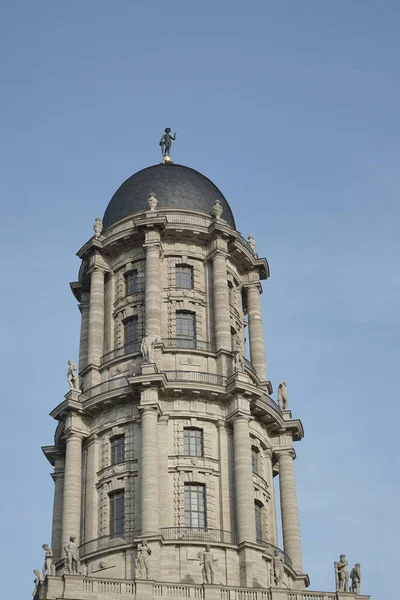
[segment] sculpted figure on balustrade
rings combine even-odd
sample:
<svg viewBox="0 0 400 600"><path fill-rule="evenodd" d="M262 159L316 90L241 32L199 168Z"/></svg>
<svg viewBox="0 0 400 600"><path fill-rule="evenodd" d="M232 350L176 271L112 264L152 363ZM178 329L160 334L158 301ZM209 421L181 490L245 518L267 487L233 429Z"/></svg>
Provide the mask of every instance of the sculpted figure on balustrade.
<svg viewBox="0 0 400 600"><path fill-rule="evenodd" d="M334 562L336 591L341 591L346 592L348 589L349 574L348 567L348 562L346 559L345 555L340 555L340 559L341 560Z"/></svg>

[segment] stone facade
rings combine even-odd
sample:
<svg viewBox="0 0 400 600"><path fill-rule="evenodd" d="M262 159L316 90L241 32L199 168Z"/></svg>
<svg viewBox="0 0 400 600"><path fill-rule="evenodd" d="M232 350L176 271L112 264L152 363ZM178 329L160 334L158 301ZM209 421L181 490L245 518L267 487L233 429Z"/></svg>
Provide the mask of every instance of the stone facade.
<svg viewBox="0 0 400 600"><path fill-rule="evenodd" d="M282 412L271 397L272 387L267 377L260 298L261 282L269 277L269 266L239 234L221 218L194 211L164 208L134 214L94 236L78 253L82 261L78 281L71 284L81 312L79 371L80 390L71 390L51 414L58 422L53 446L42 448L54 469L54 506L52 530L55 575L47 576L36 592L37 598L82 600L97 598L192 598L216 600L311 600L332 600L341 594L304 591L310 582L302 567L301 543L293 458L293 443L303 438L302 423L287 410ZM81 575L65 574L64 547L71 536L76 536L81 560ZM139 344L145 335L155 336L154 364L144 364ZM276 549L284 564L281 587L274 587L273 558ZM208 545L212 560L212 583L206 582L200 558ZM249 356L238 371L234 358L235 348L244 352L248 326ZM274 484L280 487L282 524L277 523ZM277 530L282 526L284 549L277 549ZM147 542L145 555L137 552L142 539ZM144 555L150 578L145 579Z"/></svg>

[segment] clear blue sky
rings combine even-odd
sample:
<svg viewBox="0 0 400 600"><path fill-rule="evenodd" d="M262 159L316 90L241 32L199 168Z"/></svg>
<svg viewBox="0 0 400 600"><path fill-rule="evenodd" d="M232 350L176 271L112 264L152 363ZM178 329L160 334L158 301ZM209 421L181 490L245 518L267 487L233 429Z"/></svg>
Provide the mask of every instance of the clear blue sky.
<svg viewBox="0 0 400 600"><path fill-rule="evenodd" d="M114 191L133 172L160 161L158 141L166 125L179 132L173 159L203 172L219 186L232 206L239 230L246 236L251 232L271 267L271 277L264 287L263 302L269 377L276 388L282 377L288 381L289 400L294 416L302 419L307 435L297 447L296 469L305 565L314 589L333 590L333 562L341 552L362 566L362 591L379 600L398 600L399 490L398 432L390 424L399 423L399 209L400 3L393 1L352 0L344 1L183 1L73 0L69 2L15 0L2 6L0 30L2 134L0 142L2 229L0 238L3 273L1 278L2 446L2 594L9 599L30 598L34 568L43 564L41 544L50 540L53 484L39 446L52 443L55 424L47 414L66 394L66 360L78 356L79 313L67 282L76 280L79 266L75 253L92 234L94 216L101 215Z"/></svg>

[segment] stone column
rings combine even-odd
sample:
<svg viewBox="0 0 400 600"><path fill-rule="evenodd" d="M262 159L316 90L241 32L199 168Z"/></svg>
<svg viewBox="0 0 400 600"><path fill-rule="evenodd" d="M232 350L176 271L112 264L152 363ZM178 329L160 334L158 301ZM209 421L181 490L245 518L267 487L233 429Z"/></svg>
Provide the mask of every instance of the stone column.
<svg viewBox="0 0 400 600"><path fill-rule="evenodd" d="M159 518L160 527L168 527L172 521L169 511L169 483L168 460L168 427L169 415L160 416L158 420L158 437L159 451L158 456L159 478L159 495L160 499L159 508L160 520Z"/></svg>
<svg viewBox="0 0 400 600"><path fill-rule="evenodd" d="M283 451L276 452L278 458L279 472L280 498L282 525L283 540L284 550L292 560L294 569L298 573L302 573L302 564L301 541L297 499L294 469L293 463L294 453L293 449Z"/></svg>
<svg viewBox="0 0 400 600"><path fill-rule="evenodd" d="M81 314L80 344L79 351L79 373L87 366L88 360L88 349L89 315L89 292L82 292L81 297L81 302L79 307Z"/></svg>
<svg viewBox="0 0 400 600"><path fill-rule="evenodd" d="M56 562L62 557L62 532L63 510L64 477L64 456L60 456L55 458L55 469L52 475L54 483L53 519L52 522L52 532L51 547L53 551L53 561Z"/></svg>
<svg viewBox="0 0 400 600"><path fill-rule="evenodd" d="M146 250L145 296L146 303L145 310L146 334L161 336L161 284L160 261L160 236L158 232L153 231L146 234L146 240L144 246Z"/></svg>
<svg viewBox="0 0 400 600"><path fill-rule="evenodd" d="M106 291L105 296L105 329L104 352L105 354L112 351L114 348L114 319L113 315L115 298L115 277L114 273L110 273L106 281L106 285L105 287Z"/></svg>
<svg viewBox="0 0 400 600"><path fill-rule="evenodd" d="M81 506L82 468L82 443L83 437L81 434L70 431L67 435L65 462L64 481L62 531L62 540L63 546L68 543L69 537L73 535L77 537L77 543L79 543L80 531Z"/></svg>
<svg viewBox="0 0 400 600"><path fill-rule="evenodd" d="M104 352L104 278L105 272L103 268L94 264L91 274L90 300L89 317L89 332L88 363L95 366L99 366L101 358Z"/></svg>
<svg viewBox="0 0 400 600"><path fill-rule="evenodd" d="M249 336L250 358L259 378L264 381L266 378L266 365L264 341L264 337L260 299L260 285L258 284L252 284L246 287L247 297L247 308L248 316Z"/></svg>
<svg viewBox="0 0 400 600"><path fill-rule="evenodd" d="M226 256L224 252L217 250L212 257L213 267L213 288L214 310L214 325L216 345L216 350L224 349L230 351L232 350L230 318L229 293L227 277Z"/></svg>
<svg viewBox="0 0 400 600"><path fill-rule="evenodd" d="M269 535L269 542L277 547L278 543L277 524L276 508L276 504L273 473L272 464L272 449L267 449L264 454L265 458L265 463L266 479L269 487L270 497L268 504Z"/></svg>
<svg viewBox="0 0 400 600"><path fill-rule="evenodd" d="M252 472L251 451L249 429L249 416L242 414L238 414L233 421L234 468L235 480L236 510L237 520L237 529L240 543L241 541L255 542L255 522L254 499Z"/></svg>
<svg viewBox="0 0 400 600"><path fill-rule="evenodd" d="M159 480L158 457L158 437L157 433L159 408L155 405L140 406L142 425L142 441L141 464L141 535L149 533L159 533Z"/></svg>
<svg viewBox="0 0 400 600"><path fill-rule="evenodd" d="M98 537L97 529L98 525L98 491L96 487L97 479L97 472L99 468L98 463L98 439L96 434L92 435L86 449L86 465L84 480L85 491L84 520L84 541L87 542Z"/></svg>

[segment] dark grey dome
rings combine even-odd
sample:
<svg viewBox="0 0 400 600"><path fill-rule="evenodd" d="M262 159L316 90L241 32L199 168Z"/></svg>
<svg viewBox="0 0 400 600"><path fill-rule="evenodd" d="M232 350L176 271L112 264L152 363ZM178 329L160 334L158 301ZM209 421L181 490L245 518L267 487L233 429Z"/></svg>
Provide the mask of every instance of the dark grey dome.
<svg viewBox="0 0 400 600"><path fill-rule="evenodd" d="M229 225L235 228L235 223L233 215L228 203L218 188L206 177L197 171L185 166L174 164L159 164L144 169L136 173L126 180L116 192L110 201L103 217L103 226L105 230L118 221L135 213L148 209L148 198L151 191L155 194L158 200L157 208L172 208L193 209L210 214L216 198L220 200L223 210L221 218L225 220Z"/></svg>

